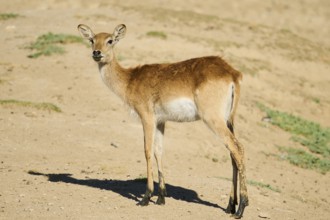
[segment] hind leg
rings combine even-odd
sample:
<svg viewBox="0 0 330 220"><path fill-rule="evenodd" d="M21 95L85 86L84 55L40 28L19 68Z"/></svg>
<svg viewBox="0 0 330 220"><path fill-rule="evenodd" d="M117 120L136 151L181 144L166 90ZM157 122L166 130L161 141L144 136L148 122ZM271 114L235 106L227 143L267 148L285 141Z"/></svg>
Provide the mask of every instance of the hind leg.
<svg viewBox="0 0 330 220"><path fill-rule="evenodd" d="M236 210L237 200L237 178L238 172L237 168L236 163L233 157L231 155L231 159L233 171L232 184L230 196L228 205L226 209L226 213L231 214L235 214ZM230 130L233 135L234 133L233 122L228 121L227 124L228 129Z"/></svg>
<svg viewBox="0 0 330 220"><path fill-rule="evenodd" d="M235 214L236 210L237 200L237 176L238 172L237 168L236 163L233 157L231 155L231 158L233 170L232 184L230 196L228 205L225 211L229 214Z"/></svg>
<svg viewBox="0 0 330 220"><path fill-rule="evenodd" d="M235 174L237 169L239 175L240 193L240 201L238 209L234 215L235 218L241 218L243 214L245 208L248 204L248 197L246 184L246 180L244 158L244 151L243 147L237 140L234 135L227 126L226 122L218 116L212 116L210 117L208 116L203 118L204 121L213 132L224 139L224 143L228 149L233 160L233 182L229 206L226 211L232 213L235 211L235 192L236 187Z"/></svg>

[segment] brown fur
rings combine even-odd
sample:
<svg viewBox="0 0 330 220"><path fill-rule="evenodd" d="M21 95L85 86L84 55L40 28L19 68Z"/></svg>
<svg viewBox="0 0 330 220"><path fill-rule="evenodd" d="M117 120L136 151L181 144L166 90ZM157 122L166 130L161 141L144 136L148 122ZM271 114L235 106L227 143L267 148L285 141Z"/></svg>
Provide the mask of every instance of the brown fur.
<svg viewBox="0 0 330 220"><path fill-rule="evenodd" d="M166 101L179 96L185 96L189 97L195 94L196 90L201 87L209 81L221 80L224 81L231 81L235 82L236 86L239 87L239 82L242 77L240 73L232 68L223 60L219 57L212 56L214 57L208 57L196 58L172 64L157 64L145 65L131 69L129 73L129 79L126 92L127 100L132 107L141 102L145 103L152 102L155 104L160 101Z"/></svg>

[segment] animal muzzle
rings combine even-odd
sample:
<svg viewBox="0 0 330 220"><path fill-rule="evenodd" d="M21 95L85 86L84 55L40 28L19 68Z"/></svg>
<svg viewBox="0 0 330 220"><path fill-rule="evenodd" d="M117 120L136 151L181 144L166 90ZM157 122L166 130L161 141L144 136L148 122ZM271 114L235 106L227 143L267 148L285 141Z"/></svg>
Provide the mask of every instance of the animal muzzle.
<svg viewBox="0 0 330 220"><path fill-rule="evenodd" d="M92 56L94 60L98 62L99 61L102 59L103 55L102 56L101 51L97 50L95 50L94 52L93 50Z"/></svg>

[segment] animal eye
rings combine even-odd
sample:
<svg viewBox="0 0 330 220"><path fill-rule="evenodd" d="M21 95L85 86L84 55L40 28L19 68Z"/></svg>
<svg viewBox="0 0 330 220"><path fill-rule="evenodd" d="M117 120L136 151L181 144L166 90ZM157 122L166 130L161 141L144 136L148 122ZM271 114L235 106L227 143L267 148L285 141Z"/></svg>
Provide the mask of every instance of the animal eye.
<svg viewBox="0 0 330 220"><path fill-rule="evenodd" d="M91 44L94 44L94 40L92 39L89 40Z"/></svg>
<svg viewBox="0 0 330 220"><path fill-rule="evenodd" d="M112 44L113 42L113 40L109 40L108 43L108 44Z"/></svg>

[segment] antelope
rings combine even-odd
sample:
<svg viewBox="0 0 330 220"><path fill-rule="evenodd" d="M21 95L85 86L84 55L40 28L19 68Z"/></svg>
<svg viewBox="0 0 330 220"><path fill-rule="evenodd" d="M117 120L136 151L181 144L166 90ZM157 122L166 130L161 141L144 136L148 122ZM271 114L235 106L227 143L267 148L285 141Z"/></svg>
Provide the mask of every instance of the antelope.
<svg viewBox="0 0 330 220"><path fill-rule="evenodd" d="M97 62L102 81L133 110L137 113L143 126L144 136L144 148L147 167L147 184L145 193L138 205L147 206L152 196L154 189L152 166L152 155L154 155L158 168L159 190L156 204L161 205L165 204L166 189L165 185L162 158L162 143L166 121L183 122L202 120L211 131L222 138L225 145L230 153L233 171L231 191L228 205L224 212L232 215L236 218L241 218L245 208L248 204L248 197L246 183L244 155L244 149L234 135L234 118L240 94L240 82L242 78L242 74L233 68L220 57L212 56L196 58L174 63L150 64L129 68L123 68L117 61L114 50L115 45L126 35L126 27L123 23L116 26L112 34L108 33L101 33L95 34L87 25L81 24L77 28L82 36L91 42L92 49L92 58ZM237 180L239 176L239 205L236 212L236 206L238 202L237 193Z"/></svg>

